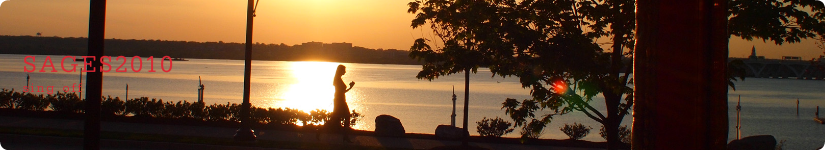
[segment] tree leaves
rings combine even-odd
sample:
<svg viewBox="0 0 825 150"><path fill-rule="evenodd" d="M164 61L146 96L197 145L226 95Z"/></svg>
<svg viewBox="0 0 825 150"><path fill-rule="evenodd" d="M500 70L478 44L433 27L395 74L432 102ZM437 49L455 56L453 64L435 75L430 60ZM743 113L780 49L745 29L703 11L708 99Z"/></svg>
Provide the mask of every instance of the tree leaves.
<svg viewBox="0 0 825 150"><path fill-rule="evenodd" d="M813 38L819 35L825 35L825 16L824 12L825 8L822 3L815 0L748 0L731 0L728 4L729 11L728 18L728 28L731 35L737 36L750 41L756 38L773 41L778 45L785 43L793 43L800 42L802 39ZM812 11L814 14L807 13Z"/></svg>

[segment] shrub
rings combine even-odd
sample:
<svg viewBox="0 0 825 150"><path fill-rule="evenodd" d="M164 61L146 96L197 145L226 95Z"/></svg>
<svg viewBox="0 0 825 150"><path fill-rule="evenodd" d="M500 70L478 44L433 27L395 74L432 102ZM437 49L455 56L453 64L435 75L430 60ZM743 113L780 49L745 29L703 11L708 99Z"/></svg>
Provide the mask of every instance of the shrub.
<svg viewBox="0 0 825 150"><path fill-rule="evenodd" d="M478 126L477 127L477 131L481 136L490 137L500 137L506 134L513 132L514 129L511 128L512 124L509 122L502 119L498 117L488 119L488 118L484 117L481 121L476 122Z"/></svg>
<svg viewBox="0 0 825 150"><path fill-rule="evenodd" d="M144 97L131 99L124 101L117 97L113 98L110 96L106 97L102 97L101 106L101 114L108 116L115 116L119 115L141 117L166 118L192 118L196 120L211 121L231 121L235 122L239 121L241 105L231 103L206 105L202 102L190 103L186 101L171 102L171 101L165 103L161 100ZM48 106L53 111L75 113L83 113L85 104L76 93L63 93L59 92L54 95L36 95L29 93L22 93L11 90L2 89L0 92L0 108L20 109L38 111L44 111ZM331 114L325 110L318 109L308 113L301 110L286 108L268 108L250 107L250 120L262 124L294 125L298 122L302 122L305 125L313 124L317 125L328 120ZM351 128L363 116L352 109L351 116Z"/></svg>
<svg viewBox="0 0 825 150"><path fill-rule="evenodd" d="M311 116L310 123L311 123L315 125L319 125L323 122L328 122L331 118L331 117L330 113L325 110L319 109L315 109L317 110L312 110L310 113L310 118Z"/></svg>
<svg viewBox="0 0 825 150"><path fill-rule="evenodd" d="M291 117L295 117L298 121L302 122L302 126L310 125L308 124L311 122L312 118L310 114L300 110L294 109L292 109L292 114L294 114L295 115Z"/></svg>
<svg viewBox="0 0 825 150"><path fill-rule="evenodd" d="M190 116L191 114L192 118L200 120L204 120L207 119L207 113L205 103L201 102L195 102L188 106Z"/></svg>
<svg viewBox="0 0 825 150"><path fill-rule="evenodd" d="M45 99L51 103L50 107L53 111L66 112L75 113L79 113L83 111L84 103L79 97L76 93L64 93L58 92L57 94L53 95L47 95Z"/></svg>
<svg viewBox="0 0 825 150"><path fill-rule="evenodd" d="M207 120L212 121L224 121L228 119L230 115L229 108L226 106L230 104L228 102L227 105L218 104L214 104L209 106L206 108L207 116L208 117Z"/></svg>
<svg viewBox="0 0 825 150"><path fill-rule="evenodd" d="M0 90L0 108L13 108L13 102L15 98L13 96L16 92L15 93L13 89L11 90L10 90L3 88L4 89Z"/></svg>
<svg viewBox="0 0 825 150"><path fill-rule="evenodd" d="M163 99L158 100L153 98L152 100L148 102L146 107L143 108L147 109L145 111L149 113L151 116L161 118L159 117L164 117L164 113L163 115L164 109L164 104L162 100Z"/></svg>
<svg viewBox="0 0 825 150"><path fill-rule="evenodd" d="M257 111L253 112L253 116L257 116L257 114L260 114L264 116L265 120L264 122L268 124L294 124L294 122L297 121L290 117L291 115L288 111L282 108L276 108L278 109L272 108L267 108L266 111L259 112Z"/></svg>
<svg viewBox="0 0 825 150"><path fill-rule="evenodd" d="M50 105L49 101L41 95L36 95L29 93L25 93L27 94L22 94L22 96L16 101L15 102L16 109L30 110L33 111L42 111Z"/></svg>
<svg viewBox="0 0 825 150"><path fill-rule="evenodd" d="M543 135L544 133L543 129L547 125L540 120L534 119L533 120L522 128L521 135L521 140L523 144L526 139L537 139Z"/></svg>
<svg viewBox="0 0 825 150"><path fill-rule="evenodd" d="M250 117L249 119L253 122L264 124L267 124L269 121L267 109L256 107L251 107L250 110Z"/></svg>
<svg viewBox="0 0 825 150"><path fill-rule="evenodd" d="M573 125L565 124L562 128L561 126L560 130L567 135L570 139L575 140L580 140L580 139L585 137L589 133L592 128L588 126L585 126L581 124L577 123L573 123Z"/></svg>
<svg viewBox="0 0 825 150"><path fill-rule="evenodd" d="M618 131L619 135L619 139L621 142L629 144L631 139L631 131L626 125L624 126L619 127ZM605 130L603 125L602 127L599 134L600 134L602 138L607 139L606 131Z"/></svg>
<svg viewBox="0 0 825 150"><path fill-rule="evenodd" d="M129 100L126 101L124 105L125 105L125 112L126 114L130 114L134 116L145 117L151 117L151 113L149 112L148 107L151 107L151 101L149 101L148 97L139 97L141 98L136 98Z"/></svg>
<svg viewBox="0 0 825 150"><path fill-rule="evenodd" d="M354 110L353 109L351 113L350 126L351 127L355 126L358 120L359 120L364 116L359 113L358 113Z"/></svg>
<svg viewBox="0 0 825 150"><path fill-rule="evenodd" d="M117 97L114 98L114 99L110 96L106 97L101 103L101 115L115 116L116 115L123 115L126 109L125 102Z"/></svg>
<svg viewBox="0 0 825 150"><path fill-rule="evenodd" d="M239 122L240 120L240 113L241 105L233 103L231 104L230 105L228 101L226 106L228 114L226 120L232 121L235 122ZM250 107L251 109L251 106Z"/></svg>

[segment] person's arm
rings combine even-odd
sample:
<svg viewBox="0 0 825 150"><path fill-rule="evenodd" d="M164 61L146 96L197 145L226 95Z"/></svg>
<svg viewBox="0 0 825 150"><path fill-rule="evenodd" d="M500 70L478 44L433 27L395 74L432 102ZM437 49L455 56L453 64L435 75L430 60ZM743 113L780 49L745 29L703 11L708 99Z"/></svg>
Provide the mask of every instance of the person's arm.
<svg viewBox="0 0 825 150"><path fill-rule="evenodd" d="M351 81L350 85L349 83L350 87L345 91L345 93L351 90L354 86L355 82L353 81Z"/></svg>

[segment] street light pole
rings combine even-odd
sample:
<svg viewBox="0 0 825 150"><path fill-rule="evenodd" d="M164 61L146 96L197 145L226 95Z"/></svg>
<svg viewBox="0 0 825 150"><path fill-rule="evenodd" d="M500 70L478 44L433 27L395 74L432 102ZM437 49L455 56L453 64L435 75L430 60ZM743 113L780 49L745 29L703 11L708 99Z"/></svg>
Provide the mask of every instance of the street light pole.
<svg viewBox="0 0 825 150"><path fill-rule="evenodd" d="M247 17L246 37L245 50L245 60L244 81L244 85L243 102L241 107L240 114L241 127L237 131L233 138L237 141L255 141L256 137L254 133L250 126L249 114L250 104L249 100L250 96L250 89L251 67L252 40L254 5L254 0L248 0Z"/></svg>
<svg viewBox="0 0 825 150"><path fill-rule="evenodd" d="M451 118L451 126L455 127L456 107L456 100L457 100L454 89L454 85L453 87L453 93L452 98L453 106Z"/></svg>
<svg viewBox="0 0 825 150"><path fill-rule="evenodd" d="M87 81L86 92L87 98L85 104L85 114L83 147L87 150L95 150L100 149L100 110L102 94L102 72L97 71L87 73ZM90 3L88 39L88 49L87 56L94 56L92 61L87 63L91 63L91 66L85 66L89 71L99 67L102 65L100 61L98 61L104 54L105 19L106 13L106 0L91 0Z"/></svg>

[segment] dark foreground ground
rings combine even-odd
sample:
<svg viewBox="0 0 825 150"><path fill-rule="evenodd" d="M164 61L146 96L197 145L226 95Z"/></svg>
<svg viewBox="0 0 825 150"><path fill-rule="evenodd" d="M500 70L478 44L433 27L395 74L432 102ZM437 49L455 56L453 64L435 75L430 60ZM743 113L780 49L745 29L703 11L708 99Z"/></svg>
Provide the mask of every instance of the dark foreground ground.
<svg viewBox="0 0 825 150"><path fill-rule="evenodd" d="M366 131L357 131L352 136L354 143L343 143L339 134L322 134L320 140L316 140L315 131L302 131L298 129L256 129L258 141L254 142L236 142L231 139L238 127L190 125L115 121L102 121L101 145L103 149L234 149L377 149L430 149L440 147L450 147L460 145L461 141L440 139L428 134L407 134L404 138L372 136L372 132ZM0 146L8 150L25 149L82 149L82 138L83 120L75 117L71 119L64 119L60 117L48 117L25 115L16 115L5 112L0 116ZM522 144L516 139L487 139L474 136L469 145L485 149L526 149L590 150L601 149L604 143L580 141L552 140L545 140L531 141L527 144Z"/></svg>

